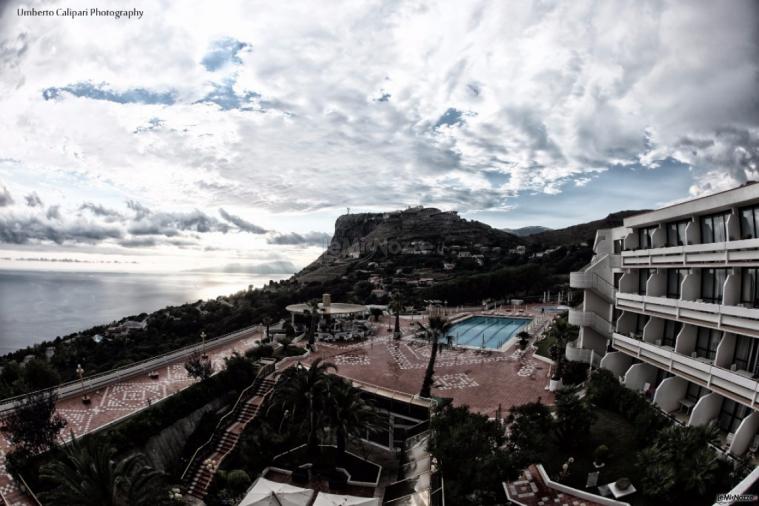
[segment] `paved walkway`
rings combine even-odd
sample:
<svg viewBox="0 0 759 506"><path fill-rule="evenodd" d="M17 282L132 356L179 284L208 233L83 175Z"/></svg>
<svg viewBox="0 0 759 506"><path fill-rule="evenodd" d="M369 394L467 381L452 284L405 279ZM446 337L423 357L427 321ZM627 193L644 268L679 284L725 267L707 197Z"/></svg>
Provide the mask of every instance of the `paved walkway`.
<svg viewBox="0 0 759 506"><path fill-rule="evenodd" d="M468 405L472 410L493 417L500 405L504 417L510 407L542 398L542 402L553 403L553 394L547 391L549 363L533 357L533 350L529 349L523 354L515 345L504 351L484 351L472 349L440 350L437 357L432 395L453 398L454 405ZM317 351L303 361L309 364L319 357L337 364L338 373L342 376L413 395L419 394L432 347L427 342L406 337L399 340L393 339L387 329L388 317L375 324L378 335L365 342L351 344L317 343ZM403 335L408 335L418 327L412 321L401 319Z"/></svg>
<svg viewBox="0 0 759 506"><path fill-rule="evenodd" d="M152 404L186 388L195 382L186 374L183 358L159 368L159 378L152 379L143 374L117 380L94 392L87 392L92 401L89 405L82 404L80 395L71 396L57 401L57 412L67 420L68 424L61 434L61 440L68 438L71 431L78 436L94 431L146 408ZM33 504L19 489L7 471L5 465L5 455L10 449L11 445L0 432L0 497L10 506ZM209 344L208 352L217 372L223 368L225 358L236 352L243 353L254 345L261 337L259 329L253 329L234 340L215 347Z"/></svg>

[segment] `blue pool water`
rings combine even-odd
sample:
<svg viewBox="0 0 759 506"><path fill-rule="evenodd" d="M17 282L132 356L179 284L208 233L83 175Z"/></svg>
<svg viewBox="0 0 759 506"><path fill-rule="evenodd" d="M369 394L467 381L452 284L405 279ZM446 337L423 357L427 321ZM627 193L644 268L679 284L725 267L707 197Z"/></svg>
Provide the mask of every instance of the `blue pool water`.
<svg viewBox="0 0 759 506"><path fill-rule="evenodd" d="M473 316L453 325L445 336L441 337L440 342L447 342L447 335L451 335L453 344L462 346L481 347L492 349L499 349L525 326L531 321L526 318L519 318L480 316Z"/></svg>

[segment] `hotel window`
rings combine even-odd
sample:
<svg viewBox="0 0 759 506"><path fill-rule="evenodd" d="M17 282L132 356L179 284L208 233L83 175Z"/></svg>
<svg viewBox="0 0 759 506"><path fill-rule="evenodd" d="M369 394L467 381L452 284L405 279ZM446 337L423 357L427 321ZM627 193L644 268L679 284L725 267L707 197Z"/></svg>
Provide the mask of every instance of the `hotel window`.
<svg viewBox="0 0 759 506"><path fill-rule="evenodd" d="M723 242L727 240L727 235L726 224L729 213L721 213L702 217L701 218L701 244L720 242Z"/></svg>
<svg viewBox="0 0 759 506"><path fill-rule="evenodd" d="M685 244L685 230L690 220L683 220L685 221L671 222L666 224L667 238L667 246L680 246Z"/></svg>
<svg viewBox="0 0 759 506"><path fill-rule="evenodd" d="M759 342L757 339L742 335L738 335L736 338L735 351L733 361L737 370L747 371L753 375L757 375L757 367L759 360Z"/></svg>
<svg viewBox="0 0 759 506"><path fill-rule="evenodd" d="M653 271L650 269L639 269L639 278L638 295L646 295L646 287L647 281Z"/></svg>
<svg viewBox="0 0 759 506"><path fill-rule="evenodd" d="M729 433L735 433L743 419L751 412L750 408L734 401L729 399L724 399L721 408L718 422L718 426L723 430Z"/></svg>
<svg viewBox="0 0 759 506"><path fill-rule="evenodd" d="M741 274L741 301L742 303L751 307L759 307L759 269L755 268L743 268Z"/></svg>
<svg viewBox="0 0 759 506"><path fill-rule="evenodd" d="M694 383L689 382L688 387L686 393L686 399L696 402L702 396L710 392L707 389L698 385Z"/></svg>
<svg viewBox="0 0 759 506"><path fill-rule="evenodd" d="M748 207L740 210L740 218L741 238L746 239L759 238L759 207Z"/></svg>
<svg viewBox="0 0 759 506"><path fill-rule="evenodd" d="M653 247L653 234L657 227L656 225L651 227L646 227L638 229L639 239L639 249L649 249Z"/></svg>
<svg viewBox="0 0 759 506"><path fill-rule="evenodd" d="M620 285L620 281L623 274L624 273L616 272L613 275L613 284L614 288L618 290Z"/></svg>
<svg viewBox="0 0 759 506"><path fill-rule="evenodd" d="M722 300L724 284L728 274L727 269L721 268L717 269L711 268L701 269L701 299L705 302L717 304L721 304Z"/></svg>
<svg viewBox="0 0 759 506"><path fill-rule="evenodd" d="M706 358L712 361L715 357L717 348L722 336L722 331L700 327L698 331L695 351L698 357Z"/></svg>
<svg viewBox="0 0 759 506"><path fill-rule="evenodd" d="M662 346L666 346L670 347L674 349L677 335L678 335L682 328L682 323L670 320L665 320L664 327L662 339Z"/></svg>
<svg viewBox="0 0 759 506"><path fill-rule="evenodd" d="M684 278L689 272L687 269L667 269L667 297L672 298L679 299L681 294L681 285Z"/></svg>
<svg viewBox="0 0 759 506"><path fill-rule="evenodd" d="M617 255L621 253L623 249L623 245L624 241L622 239L618 239L613 241L613 253Z"/></svg>

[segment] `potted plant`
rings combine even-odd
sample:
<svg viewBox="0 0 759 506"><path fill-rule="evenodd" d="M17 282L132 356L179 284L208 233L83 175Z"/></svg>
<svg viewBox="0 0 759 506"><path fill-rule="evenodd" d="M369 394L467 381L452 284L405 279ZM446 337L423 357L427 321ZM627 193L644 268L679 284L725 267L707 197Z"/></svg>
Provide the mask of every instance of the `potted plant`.
<svg viewBox="0 0 759 506"><path fill-rule="evenodd" d="M600 469L605 466L605 463L608 457L609 451L608 447L602 443L596 448L594 452L593 465L596 469Z"/></svg>
<svg viewBox="0 0 759 506"><path fill-rule="evenodd" d="M529 337L530 337L529 333L525 331L521 331L517 336L519 341L518 342L519 348L524 351L526 349L529 342Z"/></svg>

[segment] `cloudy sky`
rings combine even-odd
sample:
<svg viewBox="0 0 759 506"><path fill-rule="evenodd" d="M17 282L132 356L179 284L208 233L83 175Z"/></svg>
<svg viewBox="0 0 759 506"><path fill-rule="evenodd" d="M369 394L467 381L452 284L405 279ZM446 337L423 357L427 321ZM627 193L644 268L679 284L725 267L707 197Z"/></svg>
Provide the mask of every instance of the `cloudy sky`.
<svg viewBox="0 0 759 506"><path fill-rule="evenodd" d="M79 260L81 264L133 269L181 269L230 263L302 266L316 256L331 233L335 218L346 211L377 211L421 204L449 209L502 228L535 225L558 227L602 217L615 210L656 207L683 198L728 188L757 177L759 154L759 9L755 2L583 1L490 2L364 1L299 2L201 1L95 2L101 7L143 9L143 19L40 17L18 16L18 9L91 8L93 1L19 2L1 2L0 34L0 267L29 267L38 258Z"/></svg>

